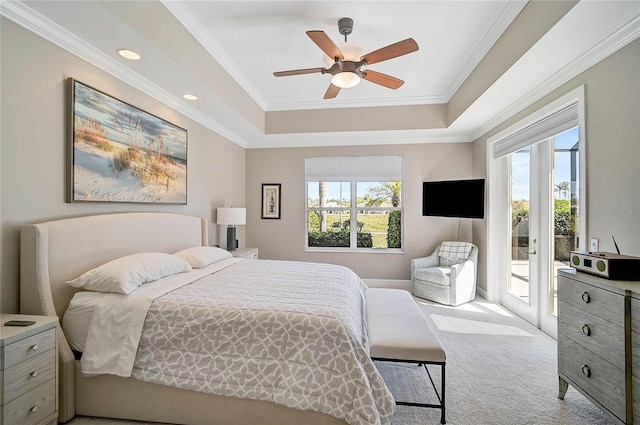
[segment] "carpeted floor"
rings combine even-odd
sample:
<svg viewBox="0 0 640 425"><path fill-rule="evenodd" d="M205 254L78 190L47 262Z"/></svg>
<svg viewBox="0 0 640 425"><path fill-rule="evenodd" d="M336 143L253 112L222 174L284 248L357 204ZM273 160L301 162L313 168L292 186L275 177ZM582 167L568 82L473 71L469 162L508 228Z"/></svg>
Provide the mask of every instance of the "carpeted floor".
<svg viewBox="0 0 640 425"><path fill-rule="evenodd" d="M557 398L557 376L556 341L507 310L478 298L473 302L457 307L447 307L415 298L422 310L439 334L447 355L446 378L447 424L456 425L609 425L614 422L570 386L564 401ZM395 397L400 400L412 401L435 400L424 370L414 365L385 363L378 366ZM437 410L398 406L392 425L422 425L439 423L441 413ZM76 417L68 425L141 425L137 422ZM432 367L432 376L439 381L439 367Z"/></svg>

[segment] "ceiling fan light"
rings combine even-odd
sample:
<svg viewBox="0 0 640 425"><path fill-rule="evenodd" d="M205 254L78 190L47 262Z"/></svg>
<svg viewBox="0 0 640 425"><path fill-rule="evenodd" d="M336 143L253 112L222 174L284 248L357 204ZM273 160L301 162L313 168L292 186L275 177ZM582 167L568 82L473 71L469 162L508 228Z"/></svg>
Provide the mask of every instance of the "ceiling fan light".
<svg viewBox="0 0 640 425"><path fill-rule="evenodd" d="M331 82L334 85L342 89L356 87L354 86L358 85L361 79L358 75L352 72L340 72L332 77Z"/></svg>

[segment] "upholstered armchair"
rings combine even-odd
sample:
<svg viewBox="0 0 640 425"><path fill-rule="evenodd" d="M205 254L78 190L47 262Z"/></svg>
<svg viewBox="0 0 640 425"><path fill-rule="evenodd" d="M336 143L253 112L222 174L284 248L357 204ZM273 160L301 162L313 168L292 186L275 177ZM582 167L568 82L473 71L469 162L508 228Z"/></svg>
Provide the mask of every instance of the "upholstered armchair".
<svg viewBox="0 0 640 425"><path fill-rule="evenodd" d="M434 253L427 257L412 259L411 264L411 276L413 287L413 294L418 297L448 305L456 306L475 299L478 251L476 246L468 242L455 242L445 241L435 249Z"/></svg>

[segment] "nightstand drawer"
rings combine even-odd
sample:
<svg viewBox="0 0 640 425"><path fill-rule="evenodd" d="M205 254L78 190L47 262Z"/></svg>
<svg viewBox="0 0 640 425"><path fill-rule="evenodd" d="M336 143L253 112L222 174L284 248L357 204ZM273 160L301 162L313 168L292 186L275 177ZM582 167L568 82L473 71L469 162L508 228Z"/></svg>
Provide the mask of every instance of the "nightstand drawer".
<svg viewBox="0 0 640 425"><path fill-rule="evenodd" d="M45 351L49 350L55 347L56 342L55 329L51 329L15 342L4 347L4 368L6 369L18 363L38 355Z"/></svg>
<svg viewBox="0 0 640 425"><path fill-rule="evenodd" d="M56 409L56 381L53 379L48 382L28 392L8 403L4 405L3 422L6 425L30 425L38 423L55 413Z"/></svg>
<svg viewBox="0 0 640 425"><path fill-rule="evenodd" d="M558 332L563 334L570 338L585 348L606 359L620 369L624 369L625 361L625 332L623 327L616 326L605 320L567 303L561 302L558 307L559 311L558 316Z"/></svg>
<svg viewBox="0 0 640 425"><path fill-rule="evenodd" d="M566 279L562 285L558 285L558 300L569 304L612 323L617 326L624 327L625 307L624 296L602 289L570 279Z"/></svg>
<svg viewBox="0 0 640 425"><path fill-rule="evenodd" d="M626 399L625 392L625 375L623 370L617 368L610 363L582 347L570 339L559 337L558 342L558 369L568 379L589 395L617 417L624 421L626 417L625 403Z"/></svg>
<svg viewBox="0 0 640 425"><path fill-rule="evenodd" d="M56 354L55 350L51 349L27 360L4 370L3 384L4 390L4 404L44 383L55 378Z"/></svg>

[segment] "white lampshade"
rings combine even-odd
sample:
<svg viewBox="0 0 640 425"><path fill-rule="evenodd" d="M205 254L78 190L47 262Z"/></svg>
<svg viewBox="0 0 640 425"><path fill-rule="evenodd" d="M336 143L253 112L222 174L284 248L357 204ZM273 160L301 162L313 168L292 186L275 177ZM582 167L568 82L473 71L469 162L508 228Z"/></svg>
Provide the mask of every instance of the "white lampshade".
<svg viewBox="0 0 640 425"><path fill-rule="evenodd" d="M224 208L217 208L217 225L246 225L246 208L222 207Z"/></svg>
<svg viewBox="0 0 640 425"><path fill-rule="evenodd" d="M359 84L361 79L358 75L353 72L340 72L332 77L331 82L334 85L341 88L349 88L354 87Z"/></svg>

